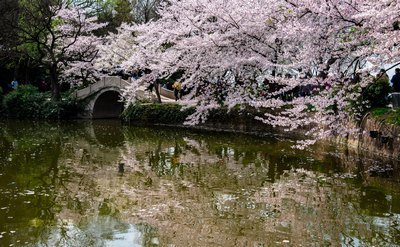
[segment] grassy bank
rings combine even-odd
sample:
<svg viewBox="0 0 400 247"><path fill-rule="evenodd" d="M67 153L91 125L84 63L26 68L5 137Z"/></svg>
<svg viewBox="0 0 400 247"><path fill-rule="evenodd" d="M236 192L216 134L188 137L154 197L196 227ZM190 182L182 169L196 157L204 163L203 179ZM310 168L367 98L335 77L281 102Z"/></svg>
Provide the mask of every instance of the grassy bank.
<svg viewBox="0 0 400 247"><path fill-rule="evenodd" d="M382 108L375 108L370 111L371 116L388 124L392 124L398 126L400 126L400 109Z"/></svg>

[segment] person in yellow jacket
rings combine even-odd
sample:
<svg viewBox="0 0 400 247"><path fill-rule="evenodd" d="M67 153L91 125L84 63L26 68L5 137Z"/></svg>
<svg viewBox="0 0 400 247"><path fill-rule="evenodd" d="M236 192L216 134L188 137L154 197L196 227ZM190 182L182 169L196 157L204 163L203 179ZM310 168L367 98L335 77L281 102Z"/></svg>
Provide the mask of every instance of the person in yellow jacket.
<svg viewBox="0 0 400 247"><path fill-rule="evenodd" d="M172 86L174 90L174 94L175 98L176 101L180 99L181 98L181 94L182 86L180 82L179 81L175 81L173 85Z"/></svg>

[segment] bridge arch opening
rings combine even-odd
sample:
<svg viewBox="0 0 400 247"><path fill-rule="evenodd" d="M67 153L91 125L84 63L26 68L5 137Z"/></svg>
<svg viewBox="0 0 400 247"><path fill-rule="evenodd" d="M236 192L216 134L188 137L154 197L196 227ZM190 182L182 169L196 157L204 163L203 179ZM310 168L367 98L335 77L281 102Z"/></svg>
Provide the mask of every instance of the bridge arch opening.
<svg viewBox="0 0 400 247"><path fill-rule="evenodd" d="M116 91L107 91L102 93L101 93L96 100L94 105L93 110L92 118L99 119L119 118L123 110L123 104L120 100L120 93Z"/></svg>

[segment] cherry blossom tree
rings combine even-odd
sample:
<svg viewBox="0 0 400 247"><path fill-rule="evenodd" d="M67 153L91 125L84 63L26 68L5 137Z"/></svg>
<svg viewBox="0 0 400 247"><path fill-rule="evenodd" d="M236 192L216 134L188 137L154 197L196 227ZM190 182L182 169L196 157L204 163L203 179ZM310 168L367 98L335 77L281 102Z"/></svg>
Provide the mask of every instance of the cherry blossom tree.
<svg viewBox="0 0 400 247"><path fill-rule="evenodd" d="M190 0L186 1L170 0L158 9L159 19L142 25L136 25L129 29L120 31L119 35L123 36L133 31L135 35L131 35L133 54L125 53L130 57L122 63L129 69L146 69L150 71L124 93L128 102L134 101L137 84L151 83L160 78L167 78L179 71L183 71L182 82L188 93L185 98L189 102L192 98L197 111L188 119L187 124L196 124L205 121L209 110L223 106L232 107L237 105L256 107L266 113L258 119L273 126L280 126L287 130L293 130L305 126L313 127L309 133L315 137L323 137L334 134L347 134L352 132L347 123L350 119L359 118L357 108L366 106L369 102L355 102L366 87L373 82L370 72L377 69L381 63L399 61L399 2L395 1L354 0L350 1L338 0L251 0L247 1L235 0ZM368 62L376 66L366 66Z"/></svg>
<svg viewBox="0 0 400 247"><path fill-rule="evenodd" d="M50 40L54 43L54 55L59 59L55 59L49 56L48 59L53 62L53 66L57 66L63 80L74 84L79 84L83 82L91 83L98 78L98 72L94 65L94 61L98 54L99 48L103 41L102 37L95 36L93 32L105 26L105 23L101 24L97 23L97 18L89 16L85 13L85 10L63 4L63 5L57 7L56 21L59 22L54 31L59 35L51 36Z"/></svg>
<svg viewBox="0 0 400 247"><path fill-rule="evenodd" d="M92 32L104 26L104 24L98 24L95 17L86 16L85 10L75 7L68 0L37 0L29 1L21 0L16 8L8 10L14 13L18 17L19 21L11 24L16 31L18 44L31 47L26 52L30 57L41 64L48 70L51 84L53 99L60 100L60 85L62 81L72 82L76 79L82 80L82 75L85 75L84 79L94 71L92 63L98 52L97 45L101 43L101 38L94 36Z"/></svg>
<svg viewBox="0 0 400 247"><path fill-rule="evenodd" d="M104 39L102 45L99 46L99 54L98 59L95 60L96 64L95 65L98 70L105 70L109 71L115 68L115 66L120 65L124 63L134 55L136 51L136 42L133 35L134 34L134 30L133 26L124 23L117 29L118 33L109 33Z"/></svg>

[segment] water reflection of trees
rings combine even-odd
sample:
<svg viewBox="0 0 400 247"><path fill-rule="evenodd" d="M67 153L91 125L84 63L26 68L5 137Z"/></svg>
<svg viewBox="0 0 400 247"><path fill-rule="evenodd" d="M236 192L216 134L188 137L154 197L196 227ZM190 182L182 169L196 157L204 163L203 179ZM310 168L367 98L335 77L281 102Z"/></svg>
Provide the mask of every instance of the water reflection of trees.
<svg viewBox="0 0 400 247"><path fill-rule="evenodd" d="M397 227L392 226L396 221L399 211L395 209L393 202L381 201L375 210L373 205L362 201L375 200L383 196L376 196L367 188L363 187L362 183L372 181L365 176L365 167L368 167L369 158L348 153L346 157L336 157L341 153L329 148L315 151L301 152L288 149L290 143L270 141L266 142L252 142L242 138L229 137L222 140L218 135L204 136L192 134L184 134L183 142L180 138L165 138L154 143L146 139L145 150L139 150L135 144L144 141L136 136L129 139L127 149L133 147L128 156L135 160L135 153L148 153L149 166L155 174L153 178L150 174L153 188L159 190L158 200L146 201L146 220L162 228L165 243L177 242L183 245L194 245L187 236L198 235L208 226L211 233L213 228L224 229L225 235L220 232L201 237L222 241L226 244L236 245L239 240L243 243L249 238L272 244L286 238L297 244L308 242L323 244L335 243L339 245L354 242L379 245L398 242ZM319 178L311 172L311 181L305 173L286 182L287 178L295 168L304 168L324 175ZM365 213L363 208L368 207L376 213L380 211L387 212L386 202L392 204L392 217L381 218ZM226 219L230 223L224 226L218 221L194 223L190 220L196 217ZM213 215L203 214L211 208L204 208L204 201L212 199ZM258 201L253 198L260 192L260 188L267 191L268 196ZM269 240L259 236L254 236L254 232L268 232L267 237L275 236ZM376 226L376 221L386 221L393 222L384 226L385 230ZM177 229L183 229L182 239L176 240ZM394 194L397 190L384 192L378 187L381 195ZM175 197L175 203L164 204L171 197ZM356 177L352 176L346 179L347 173L355 172ZM254 209L260 212L253 215L247 209ZM188 198L198 200L185 205ZM195 214L191 214L186 208L194 208ZM228 238L237 235L247 237L239 237L234 240ZM167 223L163 222L163 218L174 219ZM248 196L233 191L246 191ZM248 232L248 224L255 231ZM131 183L132 188L136 188L137 184ZM337 178L327 182L332 176ZM180 212L170 214L170 210ZM188 229L186 221L191 222ZM310 183L303 184L308 178ZM394 175L393 183L398 179ZM182 189L185 193L181 199ZM173 240L170 235L176 236Z"/></svg>
<svg viewBox="0 0 400 247"><path fill-rule="evenodd" d="M7 144L0 148L0 173L5 174L0 181L0 187L3 191L0 203L0 207L6 208L5 212L2 216L0 227L0 232L6 232L15 231L20 224L24 224L29 226L29 231L18 231L18 237L26 240L30 240L45 228L45 224L53 222L55 213L54 210L56 196L53 189L60 180L59 171L57 162L61 152L60 148L60 136L57 128L51 125L41 125L37 123L32 123L32 125L25 125L21 122L13 122L12 124L6 125L2 125L0 129L0 139ZM12 236L6 235L4 239L9 241ZM11 184L13 187L12 191L9 189ZM47 127L47 131L43 130Z"/></svg>
<svg viewBox="0 0 400 247"><path fill-rule="evenodd" d="M85 218L87 213L96 208L97 201L93 202L93 198L100 193L96 189L93 179L84 176L87 169L91 170L93 162L90 151L100 145L94 135L87 130L87 124L74 122L61 126L56 123L50 123L42 122L27 124L23 122L12 121L8 123L0 122L0 177L0 190L1 194L0 207L0 230L1 234L0 245L12 243L34 243L39 246L70 246L74 242L78 243L76 247L88 242L88 246L97 245L92 241L102 241L100 237L92 234L82 225L77 225ZM125 223L120 222L118 228L127 227ZM74 220L74 226L67 221Z"/></svg>
<svg viewBox="0 0 400 247"><path fill-rule="evenodd" d="M290 141L225 134L153 129L149 128L124 127L115 122L95 123L72 122L60 125L47 123L27 124L0 124L0 172L8 177L0 180L0 189L9 193L2 194L0 205L9 207L8 214L14 214L14 219L7 219L5 214L0 214L0 231L24 229L11 238L0 240L7 243L18 238L43 245L62 245L66 243L84 243L90 246L103 244L118 237L115 232L140 233L143 246L150 246L159 240L163 245L172 244L179 246L221 244L225 246L259 244L275 245L285 240L295 245L303 243L340 244L352 241L359 241L371 245L381 245L398 242L399 238L397 222L400 211L396 175L389 179L367 177L364 167L377 160L349 153L342 153L328 147L303 151L292 150ZM118 162L125 163L124 174L118 174ZM343 173L353 172L358 176L346 178ZM12 197L25 192L24 196Z"/></svg>
<svg viewBox="0 0 400 247"><path fill-rule="evenodd" d="M146 220L150 220L165 231L163 236L166 243L180 241L180 245L193 245L188 237L202 232L204 226L208 226L211 233L213 228L226 229L221 241L225 241L237 233L240 237L249 225L256 232L268 232L268 240L257 235L252 239L262 239L261 243L276 244L277 241L287 238L291 239L292 243L349 244L357 242L369 245L396 243L399 236L395 232L399 229L388 223L384 228L376 227L374 221L384 220L376 217L370 217L359 210L370 205L362 202L366 200L376 200L375 196L368 197L368 188L360 187L360 180L365 181L364 173L355 178L351 175L348 184L343 173L364 170L370 165L368 157L360 157L349 154L345 157L337 158L338 152L330 148L309 153L299 152L288 149L288 143L271 141L260 144L243 143L244 138L237 142L231 136L226 143L218 137L188 134L184 139L160 140L153 145L155 151L149 151L149 165L158 177L168 180L156 182L157 178L152 178L153 184L167 196L157 195L163 199L152 201L151 206L143 205L148 213ZM287 170L304 168L325 174L320 180L312 174L313 183L303 184L308 175L303 175L286 183ZM198 199L198 204L185 205L186 197L179 199L165 207L159 205L176 195L169 191L180 192L182 187L193 197ZM271 187L271 183L281 186L269 193L274 196L264 196L264 201L255 202L251 198L260 188ZM219 228L217 222L208 222L192 223L190 230L186 222L197 217L208 218L229 219L229 224ZM204 207L204 202L211 198L214 212L213 216L201 214L210 209ZM176 236L176 229L184 229L180 240L172 239L170 235ZM378 209L370 208L374 212L387 211L384 200ZM179 212L170 217L166 216L170 207ZM250 196L243 196L231 192L239 190L246 191ZM260 214L249 215L248 208L259 210ZM196 159L199 153L207 157L208 162ZM196 213L190 214L181 208L190 207ZM196 160L196 166L183 162L186 160ZM386 221L395 222L397 216L386 218ZM176 221L164 223L163 218L172 218ZM236 245L240 238L224 244ZM167 175L176 177L179 181L166 179ZM253 232L246 232L242 244ZM337 179L328 183L329 178L338 175ZM220 232L210 238L219 239ZM307 191L306 195L298 196L301 191ZM182 162L174 162L177 156ZM398 209L391 212L397 215ZM349 163L355 158L357 162ZM393 183L398 179L394 176ZM224 193L225 189L231 193ZM341 203L348 203L347 207ZM381 234L381 238L374 236ZM157 216L161 219L154 220ZM212 176L218 173L218 177Z"/></svg>

